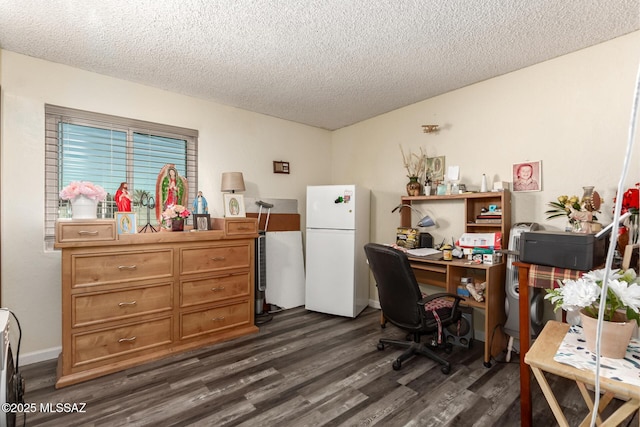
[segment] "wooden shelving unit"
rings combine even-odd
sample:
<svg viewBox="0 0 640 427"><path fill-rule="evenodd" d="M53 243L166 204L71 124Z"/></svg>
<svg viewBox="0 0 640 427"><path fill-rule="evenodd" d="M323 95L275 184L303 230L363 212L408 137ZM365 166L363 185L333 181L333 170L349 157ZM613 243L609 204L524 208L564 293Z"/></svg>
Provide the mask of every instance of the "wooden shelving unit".
<svg viewBox="0 0 640 427"><path fill-rule="evenodd" d="M438 261L415 257L410 257L411 265L419 283L442 288L447 292L455 294L462 277L472 277L475 283L487 282L483 302L478 302L471 298L465 298L465 305L484 310L485 318L484 326L485 342L484 363L487 367L491 366L491 357L500 353L506 346L506 338L500 327L506 322L505 307L505 262L491 265L470 263L466 260ZM502 247L507 248L511 226L511 194L507 191L501 192L471 193L466 194L442 196L405 196L401 199L403 204L430 204L433 210L437 210L437 201L459 201L464 207L464 233L483 233L502 232ZM502 212L502 221L498 223L477 223L476 218L483 208L487 208L495 204ZM401 213L401 227L411 227L411 209L403 209Z"/></svg>

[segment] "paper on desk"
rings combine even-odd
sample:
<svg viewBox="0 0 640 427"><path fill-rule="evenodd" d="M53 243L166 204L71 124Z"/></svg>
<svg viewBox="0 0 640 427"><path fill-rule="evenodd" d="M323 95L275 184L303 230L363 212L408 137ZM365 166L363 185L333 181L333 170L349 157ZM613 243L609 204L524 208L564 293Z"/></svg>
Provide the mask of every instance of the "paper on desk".
<svg viewBox="0 0 640 427"><path fill-rule="evenodd" d="M640 386L640 363L637 361L640 356L640 340L632 338L627 348L627 352L624 359L614 359L606 357L601 357L600 370L600 375L607 378L624 382L636 386ZM584 337L581 326L573 325L570 328L558 349L554 358L555 361L572 366L579 369L589 370L595 373L595 355L585 348Z"/></svg>
<svg viewBox="0 0 640 427"><path fill-rule="evenodd" d="M412 256L428 256L440 253L440 251L432 248L418 248L416 249L411 249L407 250L407 253Z"/></svg>

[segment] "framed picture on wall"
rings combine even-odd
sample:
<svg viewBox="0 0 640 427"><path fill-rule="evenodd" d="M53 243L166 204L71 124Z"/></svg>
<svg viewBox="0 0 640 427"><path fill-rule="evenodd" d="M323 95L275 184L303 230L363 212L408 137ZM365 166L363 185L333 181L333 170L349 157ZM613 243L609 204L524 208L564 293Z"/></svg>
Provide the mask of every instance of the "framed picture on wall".
<svg viewBox="0 0 640 427"><path fill-rule="evenodd" d="M244 202L243 195L238 194L234 193L224 193L224 209L225 217L246 217L245 207Z"/></svg>
<svg viewBox="0 0 640 427"><path fill-rule="evenodd" d="M131 212L116 212L115 217L116 220L117 234L136 234L137 230L136 214Z"/></svg>
<svg viewBox="0 0 640 427"><path fill-rule="evenodd" d="M533 161L531 162L525 162L513 164L512 170L513 178L513 191L518 192L541 191L542 174L541 169L541 161Z"/></svg>

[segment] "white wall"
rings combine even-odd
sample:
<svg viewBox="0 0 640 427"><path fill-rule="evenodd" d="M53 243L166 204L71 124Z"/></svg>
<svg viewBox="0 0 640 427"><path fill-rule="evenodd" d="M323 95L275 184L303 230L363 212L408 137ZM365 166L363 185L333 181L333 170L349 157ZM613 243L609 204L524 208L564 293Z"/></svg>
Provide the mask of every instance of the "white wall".
<svg viewBox="0 0 640 427"><path fill-rule="evenodd" d="M372 242L392 242L400 219L398 213L391 213L405 191L406 177L399 146L414 150L424 146L429 156L446 156L446 165L460 165L462 183L479 189L482 174L486 172L490 183L494 180L511 181L512 163L542 160L542 192L513 193L513 222L535 221L549 229L562 229L566 223L562 219L546 220L546 204L564 194L582 196L582 186L594 185L604 200L600 222L607 224L611 221L613 202L626 147L635 79L640 57L640 31L627 36L405 107L334 132L332 161L333 181L357 182L372 189ZM440 227L429 231L437 242L459 236L463 228L462 206L438 203L436 207L424 205L418 207L435 215ZM625 188L640 180L640 143L636 140L632 168ZM424 134L422 124L438 124L442 128L438 134ZM371 298L377 300L375 284L371 281Z"/></svg>
<svg viewBox="0 0 640 427"><path fill-rule="evenodd" d="M219 178L222 171L243 170L249 197L297 198L304 225L305 185L348 182L372 188L371 241L392 242L400 216L390 210L397 205L407 182L398 145L413 149L425 147L429 156L446 156L447 165L460 165L463 182L479 188L482 173L496 180L511 181L511 164L527 160L543 160L543 191L513 194L513 221L536 221L548 228L563 228L562 220L545 221L546 203L563 194L581 194L583 185L595 185L605 201L601 221L608 224L625 147L636 68L640 58L640 32L436 97L330 133L322 130L191 98L0 50L2 214L2 304L15 310L24 327L23 362L53 357L60 344L60 254L43 252L44 103L52 104L192 128L199 130L199 184L210 204L220 216ZM446 202L433 211L442 227L432 231L437 240L458 235L463 228L459 205L448 210ZM272 174L272 160L290 161L291 175ZM640 180L638 146L627 186ZM442 130L437 134L422 134L422 124L439 124ZM378 299L373 282L370 297Z"/></svg>
<svg viewBox="0 0 640 427"><path fill-rule="evenodd" d="M212 215L223 216L219 177L223 171L243 171L248 197L297 199L302 216L307 183L330 183L330 132L324 130L220 105L28 57L3 50L0 54L1 117L2 229L2 304L12 309L20 319L24 335L21 361L26 364L31 360L56 357L61 343L60 253L44 251L44 107L45 103L190 128L199 130L199 187L207 198ZM290 161L291 175L273 174L272 160Z"/></svg>

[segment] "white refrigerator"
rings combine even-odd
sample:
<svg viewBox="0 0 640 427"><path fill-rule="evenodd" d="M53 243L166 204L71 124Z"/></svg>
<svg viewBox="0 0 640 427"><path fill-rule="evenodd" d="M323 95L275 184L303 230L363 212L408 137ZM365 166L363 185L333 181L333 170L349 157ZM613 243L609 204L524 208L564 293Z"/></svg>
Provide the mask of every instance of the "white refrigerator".
<svg viewBox="0 0 640 427"><path fill-rule="evenodd" d="M354 185L307 186L306 223L306 267L305 308L309 310L354 318L368 305L369 293L369 271L364 251L364 245L369 242L370 216L370 190Z"/></svg>

